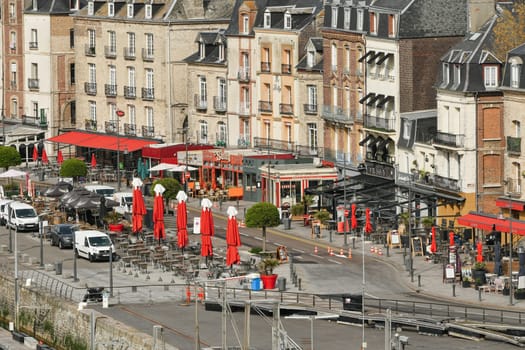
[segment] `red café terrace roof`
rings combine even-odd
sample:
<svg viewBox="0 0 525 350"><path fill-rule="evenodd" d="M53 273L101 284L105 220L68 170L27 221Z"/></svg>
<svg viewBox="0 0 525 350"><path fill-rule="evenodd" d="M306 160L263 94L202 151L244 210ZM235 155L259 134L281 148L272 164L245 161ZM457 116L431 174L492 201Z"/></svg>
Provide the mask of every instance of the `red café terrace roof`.
<svg viewBox="0 0 525 350"><path fill-rule="evenodd" d="M175 145L167 145L163 147L158 146L156 147L144 147L142 150L142 157L162 160L164 162L169 162L169 158L177 158L177 152L186 150L186 144L177 144ZM210 145L200 145L188 144L188 151L202 150L213 149L214 147Z"/></svg>
<svg viewBox="0 0 525 350"><path fill-rule="evenodd" d="M502 208L511 209L517 211L523 211L525 207L525 202L513 199L511 200L507 198L500 198L496 199L496 206Z"/></svg>
<svg viewBox="0 0 525 350"><path fill-rule="evenodd" d="M96 149L103 149L116 151L118 147L119 151L127 151L132 152L141 149L147 145L159 143L159 141L153 140L133 138L122 136L117 137L117 136L105 134L80 131L71 131L48 139L47 141L72 145Z"/></svg>
<svg viewBox="0 0 525 350"><path fill-rule="evenodd" d="M525 235L525 222L520 220L512 219L512 222L508 217L502 218L492 216L480 214L481 213L472 212L462 216L457 219L458 223L465 226L476 228L488 231L493 231L510 232L512 228L512 233L521 235Z"/></svg>

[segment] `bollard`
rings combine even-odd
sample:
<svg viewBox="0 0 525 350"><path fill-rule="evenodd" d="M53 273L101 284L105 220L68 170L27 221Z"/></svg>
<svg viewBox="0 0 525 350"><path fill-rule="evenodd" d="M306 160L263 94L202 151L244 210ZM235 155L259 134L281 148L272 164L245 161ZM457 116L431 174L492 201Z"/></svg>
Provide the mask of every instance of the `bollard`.
<svg viewBox="0 0 525 350"><path fill-rule="evenodd" d="M298 281L298 290L301 291L301 278L299 278Z"/></svg>
<svg viewBox="0 0 525 350"><path fill-rule="evenodd" d="M331 228L329 231L329 242L332 243L333 242L332 238L332 234L333 232Z"/></svg>
<svg viewBox="0 0 525 350"><path fill-rule="evenodd" d="M422 275L418 274L418 287L421 287L421 276Z"/></svg>
<svg viewBox="0 0 525 350"><path fill-rule="evenodd" d="M482 300L482 293L481 289L478 288L478 298L481 303Z"/></svg>
<svg viewBox="0 0 525 350"><path fill-rule="evenodd" d="M389 257L390 256L389 253L389 246L387 243L386 248L386 256Z"/></svg>
<svg viewBox="0 0 525 350"><path fill-rule="evenodd" d="M456 285L454 284L452 284L452 293L453 297L456 297L455 290Z"/></svg>
<svg viewBox="0 0 525 350"><path fill-rule="evenodd" d="M352 237L352 249L355 249L355 237Z"/></svg>

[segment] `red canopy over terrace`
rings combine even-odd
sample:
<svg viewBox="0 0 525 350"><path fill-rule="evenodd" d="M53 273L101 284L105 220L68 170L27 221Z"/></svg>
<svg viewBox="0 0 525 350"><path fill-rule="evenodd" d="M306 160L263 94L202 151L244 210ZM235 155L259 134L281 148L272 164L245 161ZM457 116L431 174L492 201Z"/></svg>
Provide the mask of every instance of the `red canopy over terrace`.
<svg viewBox="0 0 525 350"><path fill-rule="evenodd" d="M460 225L476 228L488 231L494 230L504 232L510 232L512 227L512 233L516 234L525 235L525 222L523 221L512 219L512 222L508 217L502 218L497 217L479 214L479 213L472 212L470 213L458 218L457 220Z"/></svg>

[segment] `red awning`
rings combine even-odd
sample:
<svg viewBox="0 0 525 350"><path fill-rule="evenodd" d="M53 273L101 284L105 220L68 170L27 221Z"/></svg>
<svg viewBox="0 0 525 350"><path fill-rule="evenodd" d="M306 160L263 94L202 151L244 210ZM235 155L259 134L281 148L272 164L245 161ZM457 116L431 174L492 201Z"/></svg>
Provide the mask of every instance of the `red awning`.
<svg viewBox="0 0 525 350"><path fill-rule="evenodd" d="M500 198L496 199L496 206L503 208L510 209L518 211L523 211L525 206L525 203L521 201L511 200L504 198Z"/></svg>
<svg viewBox="0 0 525 350"><path fill-rule="evenodd" d="M78 131L72 131L47 139L46 141L61 143L96 149L103 149L116 151L117 147L121 151L127 151L132 152L141 149L147 145L159 143L159 141L133 138L103 134L93 133Z"/></svg>
<svg viewBox="0 0 525 350"><path fill-rule="evenodd" d="M488 231L492 231L492 230L504 232L510 232L512 228L512 233L523 235L525 235L525 221L514 220L510 221L509 218L504 218L502 219L494 217L482 215L474 213L470 213L458 218L457 220L460 225L476 228Z"/></svg>

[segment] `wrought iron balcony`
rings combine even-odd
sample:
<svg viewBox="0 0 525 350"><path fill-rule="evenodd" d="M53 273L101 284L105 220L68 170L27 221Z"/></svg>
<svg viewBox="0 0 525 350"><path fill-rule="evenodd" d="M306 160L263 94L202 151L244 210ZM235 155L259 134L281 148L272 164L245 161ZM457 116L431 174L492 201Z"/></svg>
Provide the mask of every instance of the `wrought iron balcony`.
<svg viewBox="0 0 525 350"><path fill-rule="evenodd" d="M304 104L304 113L307 114L313 115L317 115L318 111L318 107L317 104Z"/></svg>
<svg viewBox="0 0 525 350"><path fill-rule="evenodd" d="M30 50L34 50L38 49L38 42L34 41L30 42L29 43L29 48Z"/></svg>
<svg viewBox="0 0 525 350"><path fill-rule="evenodd" d="M435 188L438 188L451 191L458 192L460 191L460 181L456 179L449 178L438 175L434 175L433 178L433 184Z"/></svg>
<svg viewBox="0 0 525 350"><path fill-rule="evenodd" d="M261 72L265 72L266 73L271 71L271 62L261 62Z"/></svg>
<svg viewBox="0 0 525 350"><path fill-rule="evenodd" d="M86 119L85 122L85 130L90 131L96 131L97 129L97 121L92 119Z"/></svg>
<svg viewBox="0 0 525 350"><path fill-rule="evenodd" d="M293 104L290 104L280 103L279 108L280 114L291 115L293 115Z"/></svg>
<svg viewBox="0 0 525 350"><path fill-rule="evenodd" d="M250 103L248 102L241 102L239 106L239 115L242 116L249 116L250 114Z"/></svg>
<svg viewBox="0 0 525 350"><path fill-rule="evenodd" d="M11 80L10 82L10 86L9 84L11 90L16 90L17 88L17 81L15 80Z"/></svg>
<svg viewBox="0 0 525 350"><path fill-rule="evenodd" d="M95 46L91 46L88 44L86 44L85 47L85 55L88 56L94 56L96 55L96 51Z"/></svg>
<svg viewBox="0 0 525 350"><path fill-rule="evenodd" d="M142 57L143 61L152 62L154 61L154 51L151 49L143 48L142 51Z"/></svg>
<svg viewBox="0 0 525 350"><path fill-rule="evenodd" d="M118 133L117 126L117 122L116 120L112 120L110 121L105 121L105 132L109 134L116 134Z"/></svg>
<svg viewBox="0 0 525 350"><path fill-rule="evenodd" d="M259 111L262 112L272 112L272 101L259 101Z"/></svg>
<svg viewBox="0 0 525 350"><path fill-rule="evenodd" d="M142 88L142 99L145 100L151 101L154 100L154 89L152 88Z"/></svg>
<svg viewBox="0 0 525 350"><path fill-rule="evenodd" d="M28 81L28 88L31 90L38 90L39 88L39 79L29 78Z"/></svg>
<svg viewBox="0 0 525 350"><path fill-rule="evenodd" d="M126 135L135 136L137 132L136 128L136 124L124 123L124 134Z"/></svg>
<svg viewBox="0 0 525 350"><path fill-rule="evenodd" d="M105 84L105 95L108 97L115 97L117 94L117 85L107 84Z"/></svg>
<svg viewBox="0 0 525 350"><path fill-rule="evenodd" d="M520 196L521 194L521 179L508 178L507 181L506 188L506 192L512 195Z"/></svg>
<svg viewBox="0 0 525 350"><path fill-rule="evenodd" d="M354 119L349 110L342 109L342 108L338 106L324 105L323 108L322 118L331 121L341 122L344 123L353 123Z"/></svg>
<svg viewBox="0 0 525 350"><path fill-rule="evenodd" d="M197 110L206 110L207 108L207 100L205 95L203 96L204 95L195 94L194 99L194 105Z"/></svg>
<svg viewBox="0 0 525 350"><path fill-rule="evenodd" d="M154 137L154 127L152 126L142 126L142 136L145 137Z"/></svg>
<svg viewBox="0 0 525 350"><path fill-rule="evenodd" d="M136 97L136 87L134 86L124 86L124 97L128 99L135 99Z"/></svg>
<svg viewBox="0 0 525 350"><path fill-rule="evenodd" d="M227 104L226 97L224 96L214 96L214 100L213 98L214 104L214 108L216 112L226 112L227 108Z"/></svg>
<svg viewBox="0 0 525 350"><path fill-rule="evenodd" d="M237 143L239 148L249 148L250 146L250 136L248 135L243 135L241 134L239 138Z"/></svg>
<svg viewBox="0 0 525 350"><path fill-rule="evenodd" d="M125 47L124 48L124 58L127 60L135 60L136 58L136 52L135 48Z"/></svg>
<svg viewBox="0 0 525 350"><path fill-rule="evenodd" d="M435 136L433 143L434 145L438 145L455 148L462 148L464 145L464 135L462 135L440 132L438 131Z"/></svg>
<svg viewBox="0 0 525 350"><path fill-rule="evenodd" d="M295 143L291 141L290 142L278 139L271 139L258 137L254 137L253 143L255 148L265 149L269 149L288 151L294 151L295 147Z"/></svg>
<svg viewBox="0 0 525 350"><path fill-rule="evenodd" d="M366 128L370 128L378 130L378 131L393 132L395 131L395 119L393 118L388 118L390 119L373 116L375 115L366 114L365 116L364 125Z"/></svg>
<svg viewBox="0 0 525 350"><path fill-rule="evenodd" d="M97 84L95 83L85 82L84 87L85 89L85 93L89 95L96 95L97 91Z"/></svg>
<svg viewBox="0 0 525 350"><path fill-rule="evenodd" d="M281 73L284 74L291 74L292 71L291 66L290 64L282 64L281 67Z"/></svg>
<svg viewBox="0 0 525 350"><path fill-rule="evenodd" d="M250 79L250 68L248 67L241 67L238 72L238 80L241 82L248 82Z"/></svg>
<svg viewBox="0 0 525 350"><path fill-rule="evenodd" d="M520 155L521 153L521 137L515 137L507 136L507 151L509 155Z"/></svg>
<svg viewBox="0 0 525 350"><path fill-rule="evenodd" d="M116 58L117 55L116 48L115 46L105 46L105 50L104 50L106 59L107 58Z"/></svg>

